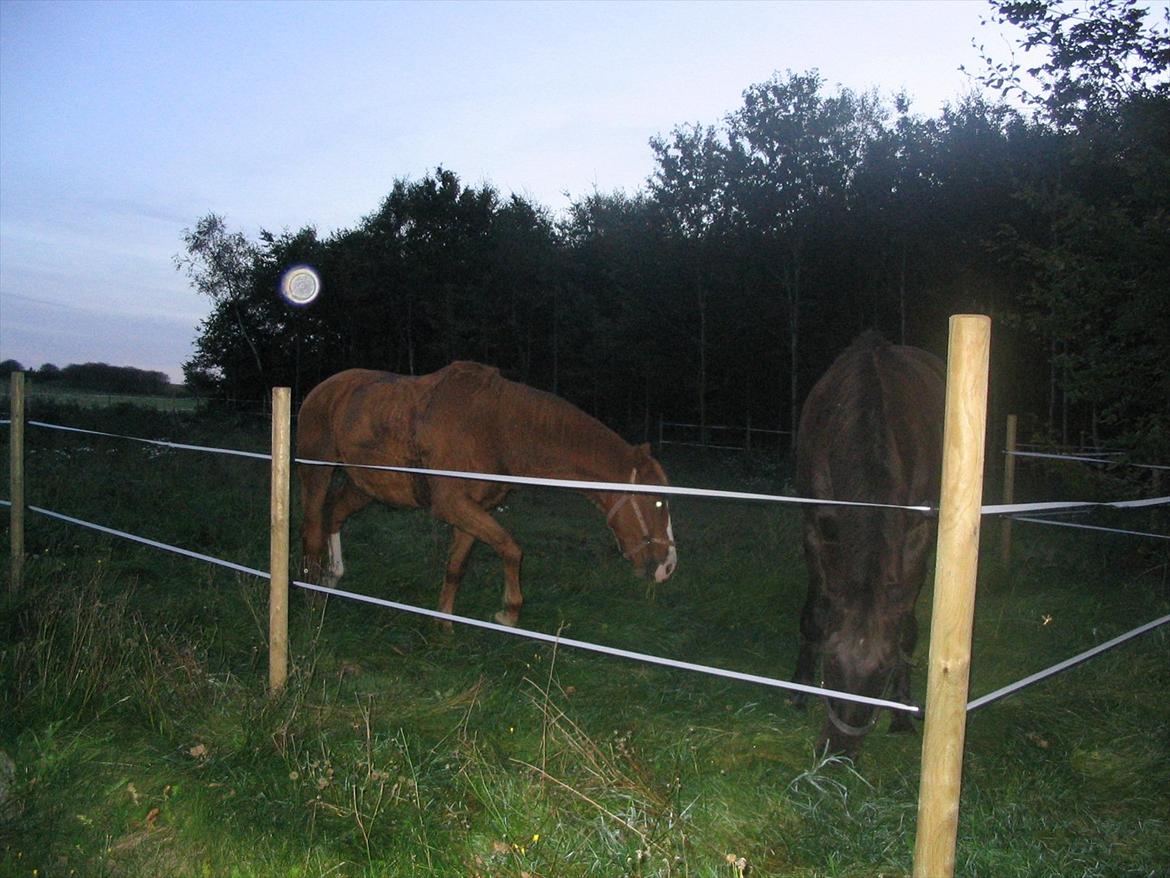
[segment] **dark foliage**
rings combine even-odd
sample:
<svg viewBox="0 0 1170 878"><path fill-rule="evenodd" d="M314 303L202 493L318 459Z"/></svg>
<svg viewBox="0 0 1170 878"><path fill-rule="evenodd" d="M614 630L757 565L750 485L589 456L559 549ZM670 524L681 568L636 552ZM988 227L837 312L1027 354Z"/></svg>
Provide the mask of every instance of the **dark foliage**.
<svg viewBox="0 0 1170 878"><path fill-rule="evenodd" d="M1020 48L1044 56L1034 67L987 65L977 79L1017 101L1015 107L971 93L930 119L913 113L907 99L827 88L817 72L779 74L744 91L742 106L714 125L682 126L650 142L656 165L645 192L580 197L560 219L522 197L466 186L444 167L417 181L399 180L381 205L354 228L321 238L312 227L249 241L211 214L187 234L180 264L213 303L186 377L227 397L260 399L271 385L291 385L299 398L325 376L354 365L420 375L462 357L497 365L510 377L560 394L636 439L659 417L794 429L799 403L833 358L864 328L942 354L949 314L981 311L996 318L992 416L1018 411L1057 441L1122 445L1144 455L1170 452L1166 259L1170 246L1170 101L1166 31L1129 0L1096 0L1087 18L1058 3L996 1L991 22L1017 31ZM310 307L294 309L276 294L282 271L305 262L321 272L325 291ZM1117 57L1115 74L1105 75L1097 60Z"/></svg>
<svg viewBox="0 0 1170 878"><path fill-rule="evenodd" d="M172 389L168 376L164 373L123 366L114 366L103 363L70 364L63 368L47 362L31 374L40 386L54 386L75 390L114 394L159 395L170 393ZM7 360L0 363L0 378L7 378L13 371L25 371L23 366L15 360Z"/></svg>

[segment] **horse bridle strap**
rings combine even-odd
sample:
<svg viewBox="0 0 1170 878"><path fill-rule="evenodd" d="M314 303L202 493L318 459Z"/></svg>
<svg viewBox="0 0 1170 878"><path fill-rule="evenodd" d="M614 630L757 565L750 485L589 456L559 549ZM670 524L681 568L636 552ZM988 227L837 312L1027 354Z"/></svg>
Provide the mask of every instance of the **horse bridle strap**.
<svg viewBox="0 0 1170 878"><path fill-rule="evenodd" d="M851 737L864 737L872 730L877 723L880 711L875 707L867 724L859 726L852 725L840 718L833 706L833 699L827 696L824 699L828 719L840 732ZM891 687L895 674L899 669L900 665L896 663L888 675L880 697L885 698ZM900 661L908 664L912 658L900 649ZM825 682L822 681L822 689Z"/></svg>
<svg viewBox="0 0 1170 878"><path fill-rule="evenodd" d="M642 546L646 546L654 544L660 544L670 547L674 546L674 540L653 537L643 514L637 503L633 501L633 493L623 493L609 510L606 517L607 524L612 528L613 518L623 505L630 503L642 532L643 539ZM637 471L636 465L631 472L630 483L636 485ZM633 553L622 553L628 559Z"/></svg>
<svg viewBox="0 0 1170 878"><path fill-rule="evenodd" d="M879 716L879 711L874 709L868 722L861 726L854 726L841 719L832 705L832 699L827 697L824 699L828 718L833 726L848 737L864 737L874 728Z"/></svg>

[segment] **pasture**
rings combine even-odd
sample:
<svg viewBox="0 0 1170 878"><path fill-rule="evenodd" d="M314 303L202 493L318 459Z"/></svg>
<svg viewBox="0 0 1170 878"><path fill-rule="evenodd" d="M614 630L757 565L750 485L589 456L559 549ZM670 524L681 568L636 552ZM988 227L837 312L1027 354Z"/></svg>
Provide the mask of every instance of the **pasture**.
<svg viewBox="0 0 1170 878"><path fill-rule="evenodd" d="M267 584L255 579L29 514L25 591L4 597L0 619L0 748L13 759L12 790L0 818L0 872L13 875L228 876L901 876L910 873L921 737L874 730L856 765L814 753L823 708L797 713L780 691L600 657L460 627L449 636L425 619L345 602L292 595L289 686L279 700L266 697ZM956 873L969 876L1154 876L1170 871L1170 662L1165 628L970 716ZM633 579L600 515L576 494L529 488L516 491L498 515L526 552L524 625L545 632L769 676L790 676L805 585L797 509L682 498L672 500L680 568L663 586ZM1011 570L995 563L998 527L985 522L971 691L979 696L1169 611L1167 550L1131 538L1018 524ZM265 463L29 429L27 502L253 567L268 563L268 489ZM426 516L374 507L348 523L345 589L432 608L447 550L447 529ZM205 445L265 450L267 426L178 414L33 409L39 420ZM783 490L790 473L771 459L669 448L660 456L673 484L767 492ZM500 561L477 546L454 611L487 619L499 607ZM1035 499L1100 497L1106 483L1045 468L1029 475ZM930 587L917 605L923 633L915 658L924 663ZM912 687L920 700L926 683L919 666Z"/></svg>
<svg viewBox="0 0 1170 878"><path fill-rule="evenodd" d="M62 405L85 408L135 407L165 412L195 412L202 406L198 398L184 394L158 395L110 393L82 390L56 386L52 383L43 384L34 380L29 382L30 389L39 397L50 399ZM0 408L6 412L9 406L7 381L0 390Z"/></svg>

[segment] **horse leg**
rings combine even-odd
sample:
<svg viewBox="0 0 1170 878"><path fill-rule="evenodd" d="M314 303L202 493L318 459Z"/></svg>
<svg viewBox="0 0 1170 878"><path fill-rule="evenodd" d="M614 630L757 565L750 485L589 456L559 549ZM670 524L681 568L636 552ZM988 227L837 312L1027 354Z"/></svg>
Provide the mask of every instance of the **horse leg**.
<svg viewBox="0 0 1170 878"><path fill-rule="evenodd" d="M451 545L438 605L439 612L452 614L455 598L461 583L469 556L476 538L457 527L453 527ZM446 620L440 620L440 625L449 633L452 629L452 623Z"/></svg>
<svg viewBox="0 0 1170 878"><path fill-rule="evenodd" d="M328 539L329 568L321 583L332 588L344 574L344 567L340 534L341 528L346 519L369 504L374 499L347 480L342 487L331 488L328 500L327 530Z"/></svg>
<svg viewBox="0 0 1170 878"><path fill-rule="evenodd" d="M808 594L801 614L798 658L793 676L793 682L808 685L813 685L823 639L823 620L826 608L826 602L815 582L810 582ZM796 692L789 699L790 704L799 709L804 709L809 697L807 693Z"/></svg>
<svg viewBox="0 0 1170 878"><path fill-rule="evenodd" d="M901 622L899 641L900 650L892 682L892 699L905 704L910 704L910 661L917 641L918 625L913 609L904 615ZM910 715L903 711L891 711L890 732L906 732L913 731Z"/></svg>
<svg viewBox="0 0 1170 878"><path fill-rule="evenodd" d="M302 520L301 530L302 542L302 558L301 573L308 582L319 583L322 572L322 561L325 549L324 519L333 471L330 467L302 465L299 470L301 494Z"/></svg>
<svg viewBox="0 0 1170 878"><path fill-rule="evenodd" d="M437 503L432 506L432 513L468 536L489 545L500 557L504 564L505 586L503 597L504 608L495 615L496 621L501 624L514 627L517 623L523 599L520 583L520 571L523 552L511 536L494 518L468 498L459 498L449 503ZM451 560L459 560L454 557L454 545Z"/></svg>

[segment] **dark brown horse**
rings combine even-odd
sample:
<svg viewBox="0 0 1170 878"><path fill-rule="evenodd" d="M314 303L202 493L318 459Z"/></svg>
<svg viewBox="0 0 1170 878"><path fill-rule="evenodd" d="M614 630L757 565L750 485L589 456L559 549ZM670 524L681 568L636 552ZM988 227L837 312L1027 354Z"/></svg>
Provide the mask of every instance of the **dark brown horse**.
<svg viewBox="0 0 1170 878"><path fill-rule="evenodd" d="M646 445L630 446L611 430L559 397L504 379L496 369L469 362L458 362L421 378L358 369L341 372L321 383L306 397L298 415L297 454L299 459L523 476L666 486L666 475ZM394 506L424 509L454 528L438 609L451 614L470 551L477 539L492 547L504 562L505 587L498 622L515 626L523 602L520 578L522 549L487 511L501 504L514 485L487 481L381 471L351 466L332 467L300 464L304 575L332 587L343 574L340 531L345 519L375 499ZM652 572L657 582L668 580L678 564L668 505L662 496L626 492L582 490L604 514L622 552L639 574Z"/></svg>
<svg viewBox="0 0 1170 878"><path fill-rule="evenodd" d="M820 658L824 687L854 694L907 702L910 692L908 663L918 637L914 606L923 582L935 531L934 520L919 512L811 505L804 514L804 546L809 575L808 596L801 616L799 653L794 680L811 684ZM866 332L841 354L812 390L804 406L798 435L797 488L803 497L899 505L938 505L946 369L938 358L920 349L891 345L875 332ZM854 756L878 715L873 707L826 698L827 718L819 746ZM890 730L909 729L908 715L896 712Z"/></svg>

